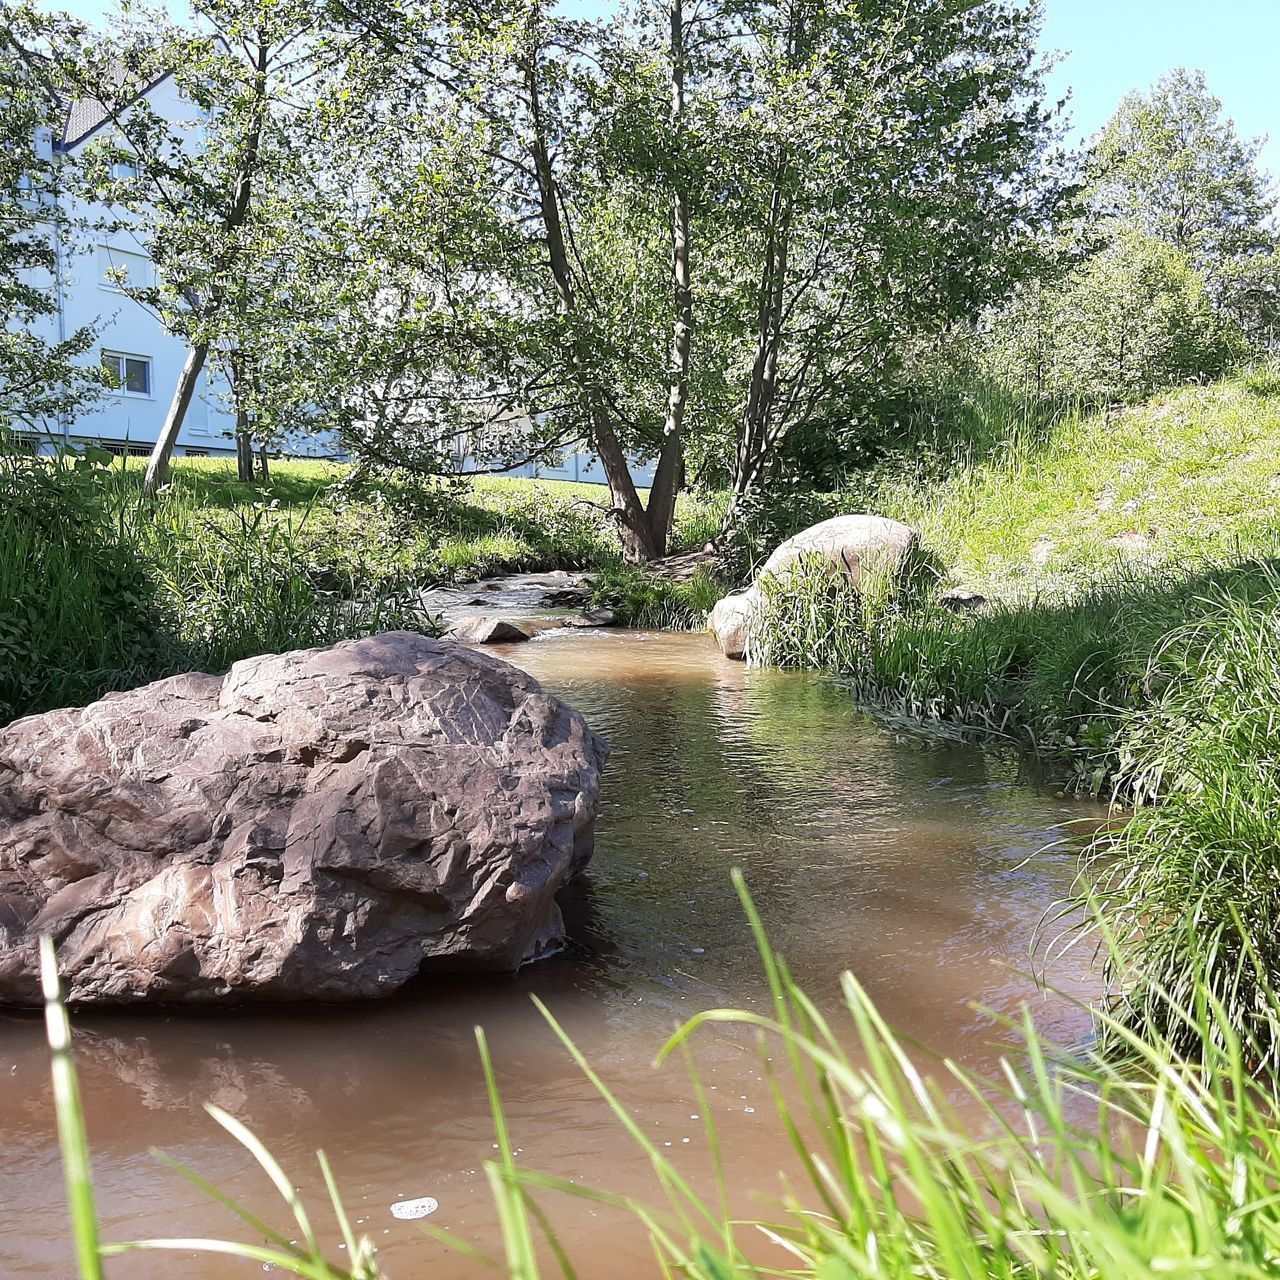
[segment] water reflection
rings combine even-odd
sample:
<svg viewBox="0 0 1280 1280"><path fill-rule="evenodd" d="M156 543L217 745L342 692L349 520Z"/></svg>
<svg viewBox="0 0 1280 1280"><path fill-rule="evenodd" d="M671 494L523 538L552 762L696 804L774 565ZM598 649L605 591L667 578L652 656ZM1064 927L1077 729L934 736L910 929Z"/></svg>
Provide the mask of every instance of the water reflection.
<svg viewBox="0 0 1280 1280"><path fill-rule="evenodd" d="M537 992L652 1130L681 1153L695 1177L707 1162L686 1083L649 1067L654 1050L677 1020L702 1007L757 1002L764 995L748 932L728 885L728 869L741 865L773 938L812 993L830 1005L839 971L852 969L895 1024L944 1052L983 1064L996 1031L973 1001L1007 1013L1032 997L1045 1024L1067 1038L1084 1033L1084 1020L1066 1004L1041 998L1027 977L1033 926L1071 881L1072 849L1039 854L1082 810L1019 785L1012 767L970 749L895 735L852 713L842 696L806 676L754 672L725 661L703 637L554 632L504 654L579 707L614 748L604 786L595 863L564 904L575 942L565 955L506 980L420 982L384 1005L309 1011L79 1016L78 1048L105 1216L112 1236L226 1231L229 1219L146 1154L157 1144L262 1207L269 1193L263 1179L200 1111L209 1099L249 1122L299 1176L316 1146L329 1151L345 1191L398 1277L437 1269L440 1249L388 1214L392 1201L430 1194L442 1204L433 1222L483 1238L493 1227L480 1163L492 1147L472 1030L487 1027L522 1158L561 1175L643 1192L645 1168L542 1023L527 997ZM0 1163L0 1275L62 1277L70 1273L43 1046L37 1021L17 1017L0 1022L4 1155ZM704 1070L729 1124L731 1177L742 1187L769 1187L783 1156L768 1127L757 1065L739 1038L719 1033L704 1042ZM642 1250L580 1206L566 1208L569 1234L582 1248L610 1245L593 1263L592 1278L649 1274ZM115 1265L113 1277L218 1277L248 1274L228 1261L135 1259ZM1087 986L1086 975L1058 972L1059 982ZM473 1274L453 1259L441 1274Z"/></svg>

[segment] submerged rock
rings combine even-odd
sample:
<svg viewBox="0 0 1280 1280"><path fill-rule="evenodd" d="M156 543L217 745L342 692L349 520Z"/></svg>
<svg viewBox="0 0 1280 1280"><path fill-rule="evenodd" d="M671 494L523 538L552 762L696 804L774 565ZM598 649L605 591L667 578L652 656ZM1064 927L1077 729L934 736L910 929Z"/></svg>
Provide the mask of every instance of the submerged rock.
<svg viewBox="0 0 1280 1280"><path fill-rule="evenodd" d="M524 642L530 639L530 632L507 619L483 617L461 620L450 626L449 633L455 639L471 643L483 644L514 643Z"/></svg>
<svg viewBox="0 0 1280 1280"><path fill-rule="evenodd" d="M91 704L23 719L0 731L0 1002L37 1003L37 937L52 934L67 996L83 1003L341 1000L388 995L419 971L505 971L558 947L564 931L554 894L590 858L599 774L608 750L580 715L512 666L454 643L396 631L378 637L235 663L226 677L185 674Z"/></svg>
<svg viewBox="0 0 1280 1280"><path fill-rule="evenodd" d="M873 562L893 568L902 564L919 545L919 534L914 528L885 517L861 514L833 517L807 529L778 545L757 574L754 582L746 591L729 595L718 602L708 618L708 626L715 634L726 657L744 658L752 629L763 603L762 582L768 579L785 588L797 564L816 561L827 564L833 571L846 574L856 587L860 582L864 568Z"/></svg>

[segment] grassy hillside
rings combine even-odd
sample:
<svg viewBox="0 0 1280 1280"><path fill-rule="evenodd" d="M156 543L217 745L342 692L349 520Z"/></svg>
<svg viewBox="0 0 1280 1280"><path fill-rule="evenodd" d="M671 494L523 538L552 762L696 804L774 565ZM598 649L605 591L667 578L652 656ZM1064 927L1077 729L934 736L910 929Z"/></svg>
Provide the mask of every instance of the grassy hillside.
<svg viewBox="0 0 1280 1280"><path fill-rule="evenodd" d="M1036 436L1014 438L1005 450L934 489L885 495L902 516L915 522L957 577L986 587L1041 586L1071 581L1120 565L1188 565L1237 557L1243 549L1268 548L1280 532L1280 371L1259 371L1208 387L1189 387L1132 410L1067 417Z"/></svg>
<svg viewBox="0 0 1280 1280"><path fill-rule="evenodd" d="M840 493L798 495L762 510L746 537L749 558L759 560L781 538L830 514L864 510L899 518L919 528L929 549L944 563L950 581L1008 598L1055 590L1075 591L1081 582L1123 567L1186 566L1239 559L1242 553L1268 549L1280 535L1280 367L1256 369L1208 387L1185 387L1145 405L1097 413L1030 411L990 386L965 387L923 406L901 424L901 436L868 471Z"/></svg>
<svg viewBox="0 0 1280 1280"><path fill-rule="evenodd" d="M771 598L758 659L830 670L863 702L901 716L1016 745L1038 757L1056 782L1140 805L1122 833L1098 837L1083 889L1116 935L1115 996L1123 1022L1191 1054L1200 1052L1206 1032L1223 1044L1230 1028L1245 1028L1258 1056L1280 1062L1277 1027L1268 1020L1266 994L1280 972L1280 852L1274 831L1280 767L1280 384L1274 371L1256 371L1210 387L1187 389L1124 413L1066 417L1033 430L986 431L987 446L945 475L912 476L902 457L886 460L856 491L822 499L829 509L869 509L917 524L943 575L903 595L888 590L856 592L819 574ZM949 610L940 591L960 583L988 596L976 610Z"/></svg>

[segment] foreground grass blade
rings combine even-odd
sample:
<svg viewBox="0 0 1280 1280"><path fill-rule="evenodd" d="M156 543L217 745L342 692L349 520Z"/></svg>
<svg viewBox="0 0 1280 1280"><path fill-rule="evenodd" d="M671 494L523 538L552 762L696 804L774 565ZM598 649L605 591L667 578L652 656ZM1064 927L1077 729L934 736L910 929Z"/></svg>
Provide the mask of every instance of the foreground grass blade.
<svg viewBox="0 0 1280 1280"><path fill-rule="evenodd" d="M70 1026L61 997L53 940L43 935L39 942L41 984L45 1007L46 1034L50 1049L53 1090L58 1132L80 1280L102 1280L101 1252L88 1145L71 1046Z"/></svg>

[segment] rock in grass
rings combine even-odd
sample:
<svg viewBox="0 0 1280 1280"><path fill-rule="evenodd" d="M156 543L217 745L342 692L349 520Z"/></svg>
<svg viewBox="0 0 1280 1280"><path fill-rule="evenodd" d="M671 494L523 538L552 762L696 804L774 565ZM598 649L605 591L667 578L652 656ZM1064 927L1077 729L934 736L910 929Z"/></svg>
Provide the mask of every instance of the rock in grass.
<svg viewBox="0 0 1280 1280"><path fill-rule="evenodd" d="M459 645L397 631L368 639L235 663L226 677L185 674L88 705L26 718L0 731L0 1002L37 1003L37 937L52 933L68 998L80 1003L350 1000L388 995L420 971L505 971L556 948L563 938L556 892L589 858L604 745L576 712L507 663Z"/></svg>
<svg viewBox="0 0 1280 1280"><path fill-rule="evenodd" d="M834 517L809 528L780 544L764 563L750 589L723 598L713 609L708 622L726 656L744 658L749 635L762 602L761 584L767 577L784 588L797 565L817 561L827 564L833 571L846 574L857 587L865 568L873 562L892 568L903 564L920 543L916 529L886 517L860 514Z"/></svg>
<svg viewBox="0 0 1280 1280"><path fill-rule="evenodd" d="M518 643L530 640L530 632L505 619L482 617L482 618L462 620L452 625L449 633L454 639L475 644Z"/></svg>

